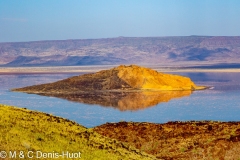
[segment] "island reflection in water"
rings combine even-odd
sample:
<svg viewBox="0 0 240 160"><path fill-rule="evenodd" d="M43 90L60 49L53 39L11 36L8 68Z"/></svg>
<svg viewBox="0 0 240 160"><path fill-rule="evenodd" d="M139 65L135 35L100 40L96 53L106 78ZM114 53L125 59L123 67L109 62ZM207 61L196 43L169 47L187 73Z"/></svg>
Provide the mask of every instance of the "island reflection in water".
<svg viewBox="0 0 240 160"><path fill-rule="evenodd" d="M121 111L136 111L142 109L143 109L154 106L160 103L167 102L175 98L179 98L191 95L192 91L141 91L137 92L84 92L80 93L60 94L62 93L55 94L51 94L43 95L48 96L50 96L65 99L71 101L83 103L88 104L97 105L95 104L105 107L112 107L117 109Z"/></svg>

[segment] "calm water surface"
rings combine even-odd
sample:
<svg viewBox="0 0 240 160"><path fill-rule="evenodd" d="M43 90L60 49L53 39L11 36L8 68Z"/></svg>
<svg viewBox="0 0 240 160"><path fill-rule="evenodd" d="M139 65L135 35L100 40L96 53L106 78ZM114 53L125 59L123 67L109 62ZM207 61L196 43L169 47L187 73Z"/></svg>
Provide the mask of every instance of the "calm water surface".
<svg viewBox="0 0 240 160"><path fill-rule="evenodd" d="M175 121L179 120L183 121L188 120L209 120L232 121L240 121L240 73L174 73L190 77L195 83L199 85L211 86L214 88L201 91L195 91L190 95L172 99L168 102L159 103L158 105L149 107L144 109L134 110L135 111L129 110L122 111L113 107L105 107L98 105L92 105L68 101L58 98L48 97L31 94L12 92L9 89L44 83L52 82L73 76L79 74L24 74L4 75L0 75L0 103L16 106L49 113L75 121L87 127L92 127L103 124L107 122L132 121L139 122L148 122L163 123L169 121Z"/></svg>

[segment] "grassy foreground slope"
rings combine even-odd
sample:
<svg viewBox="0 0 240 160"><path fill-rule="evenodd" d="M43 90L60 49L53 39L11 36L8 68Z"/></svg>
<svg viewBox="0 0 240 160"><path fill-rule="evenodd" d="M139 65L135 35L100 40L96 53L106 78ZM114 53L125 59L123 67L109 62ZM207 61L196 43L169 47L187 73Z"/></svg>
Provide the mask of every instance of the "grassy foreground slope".
<svg viewBox="0 0 240 160"><path fill-rule="evenodd" d="M106 138L95 132L91 129L88 129L72 121L58 117L47 114L9 106L3 105L0 104L0 151L5 151L9 154L9 151L18 151L16 152L25 151L23 152L31 151L35 154L36 151L61 153L64 151L68 151L69 153L76 152L81 152L81 159L88 159L90 160L95 159L99 160L104 159L104 160L111 159L111 160L118 159L154 159L154 157L140 151L124 143L108 138Z"/></svg>

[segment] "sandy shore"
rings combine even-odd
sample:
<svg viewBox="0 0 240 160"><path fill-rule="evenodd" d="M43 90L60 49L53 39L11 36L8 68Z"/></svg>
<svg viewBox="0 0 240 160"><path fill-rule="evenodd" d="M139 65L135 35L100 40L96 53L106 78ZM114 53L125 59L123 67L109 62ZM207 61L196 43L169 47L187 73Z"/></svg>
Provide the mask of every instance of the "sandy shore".
<svg viewBox="0 0 240 160"><path fill-rule="evenodd" d="M48 73L80 73L91 72L95 72L106 69L112 68L115 67L111 65L101 66L103 65L99 66L95 65L97 66L63 66L45 67L0 67L0 74L13 74L30 73L28 74L35 73L41 74Z"/></svg>
<svg viewBox="0 0 240 160"><path fill-rule="evenodd" d="M240 72L240 69L163 69L163 70L161 69L157 69L158 72Z"/></svg>
<svg viewBox="0 0 240 160"><path fill-rule="evenodd" d="M54 73L77 73L96 72L102 70L109 69L115 67L115 65L96 65L94 66L64 66L44 67L0 67L0 74L32 74L39 73L37 74ZM159 72L240 72L240 69L198 69L200 68L196 69L192 68L191 69L187 68L188 69L180 68L173 68L155 67L151 66L151 67Z"/></svg>

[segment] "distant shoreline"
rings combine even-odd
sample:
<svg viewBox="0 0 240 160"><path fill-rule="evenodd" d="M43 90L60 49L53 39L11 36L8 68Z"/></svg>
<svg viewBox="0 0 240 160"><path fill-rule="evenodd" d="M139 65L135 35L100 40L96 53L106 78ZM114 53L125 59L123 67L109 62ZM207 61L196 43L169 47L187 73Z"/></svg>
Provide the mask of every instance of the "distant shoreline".
<svg viewBox="0 0 240 160"><path fill-rule="evenodd" d="M88 73L97 72L101 70L104 70L112 68L116 66L117 65L98 65L96 66L63 66L43 67L0 67L0 75L17 74L57 74L84 73ZM240 68L218 68L214 69L200 68L184 68L178 67L180 68L174 67L169 67L155 66L151 66L149 67L160 72L240 72Z"/></svg>
<svg viewBox="0 0 240 160"><path fill-rule="evenodd" d="M194 68L190 69L178 69L164 70L156 70L160 72L162 71L165 72L240 72L240 68L236 69L237 68L232 69L226 68L228 69L197 69Z"/></svg>

